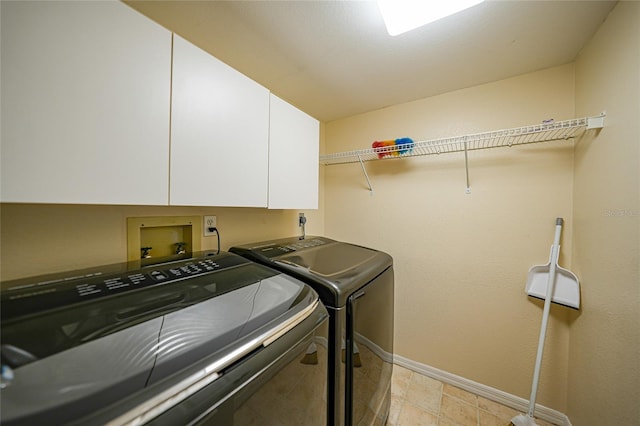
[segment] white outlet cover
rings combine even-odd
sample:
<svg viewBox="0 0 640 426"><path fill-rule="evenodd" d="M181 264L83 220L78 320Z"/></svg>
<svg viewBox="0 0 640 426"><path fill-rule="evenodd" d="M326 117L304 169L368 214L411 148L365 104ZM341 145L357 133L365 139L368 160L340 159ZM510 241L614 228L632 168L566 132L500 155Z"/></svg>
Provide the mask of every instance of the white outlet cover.
<svg viewBox="0 0 640 426"><path fill-rule="evenodd" d="M206 215L207 216L203 216L203 234L205 237L209 236L213 236L216 234L215 231L210 231L209 228L215 228L217 225L217 220L216 216Z"/></svg>

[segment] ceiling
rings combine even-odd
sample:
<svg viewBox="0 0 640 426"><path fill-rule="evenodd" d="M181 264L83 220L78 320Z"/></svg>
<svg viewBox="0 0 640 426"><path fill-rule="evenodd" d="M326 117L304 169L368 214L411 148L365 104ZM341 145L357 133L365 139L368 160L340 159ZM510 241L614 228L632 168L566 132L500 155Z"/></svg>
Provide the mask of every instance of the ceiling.
<svg viewBox="0 0 640 426"><path fill-rule="evenodd" d="M570 0L522 1L489 1L416 30L394 37L388 35L375 1L144 1L125 2L162 25L187 39L321 121L326 122L389 106L572 62L615 5L615 1Z"/></svg>

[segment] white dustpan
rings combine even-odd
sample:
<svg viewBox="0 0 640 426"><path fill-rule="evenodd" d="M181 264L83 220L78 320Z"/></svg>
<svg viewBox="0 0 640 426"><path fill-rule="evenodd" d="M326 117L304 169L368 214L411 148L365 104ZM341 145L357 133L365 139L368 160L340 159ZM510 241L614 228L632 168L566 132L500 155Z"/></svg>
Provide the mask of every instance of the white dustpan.
<svg viewBox="0 0 640 426"><path fill-rule="evenodd" d="M534 419L535 404L544 348L546 332L551 302L559 303L572 307L579 308L579 286L577 278L574 274L562 268L557 265L559 254L559 244L563 223L563 218L557 218L556 223L554 240L549 263L545 265L535 266L530 269L526 289L527 294L544 299L544 305L533 377L531 395L529 402L528 413L515 416L510 422L516 426L537 426Z"/></svg>
<svg viewBox="0 0 640 426"><path fill-rule="evenodd" d="M555 268L555 284L552 296L552 302L576 309L580 309L580 291L578 277L570 271L559 266L556 261ZM528 275L526 286L526 291L529 296L535 297L544 300L546 296L553 253L553 246L551 250L549 263L542 265L537 265L530 268Z"/></svg>

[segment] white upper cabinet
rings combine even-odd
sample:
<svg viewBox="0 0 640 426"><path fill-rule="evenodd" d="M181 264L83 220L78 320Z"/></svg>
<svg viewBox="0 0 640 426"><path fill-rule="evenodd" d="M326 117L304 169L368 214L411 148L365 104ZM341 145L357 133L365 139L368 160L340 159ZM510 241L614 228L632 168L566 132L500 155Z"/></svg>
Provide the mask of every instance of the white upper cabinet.
<svg viewBox="0 0 640 426"><path fill-rule="evenodd" d="M2 87L1 174L1 200L7 202L118 204L168 204L170 76L171 64L171 33L122 3L113 1L95 2L3 2L1 6L1 83Z"/></svg>
<svg viewBox="0 0 640 426"><path fill-rule="evenodd" d="M246 207L266 207L268 186L269 91L265 88L182 38L174 34L172 104L170 191L170 204L175 205L227 206Z"/></svg>
<svg viewBox="0 0 640 426"><path fill-rule="evenodd" d="M319 122L315 119L279 98L271 93L270 104L269 177L269 208L276 209L318 209L319 137Z"/></svg>
<svg viewBox="0 0 640 426"><path fill-rule="evenodd" d="M178 205L314 209L318 202L318 121L273 95L267 89L180 37L167 30L120 2L1 1L1 77L0 202L100 204Z"/></svg>

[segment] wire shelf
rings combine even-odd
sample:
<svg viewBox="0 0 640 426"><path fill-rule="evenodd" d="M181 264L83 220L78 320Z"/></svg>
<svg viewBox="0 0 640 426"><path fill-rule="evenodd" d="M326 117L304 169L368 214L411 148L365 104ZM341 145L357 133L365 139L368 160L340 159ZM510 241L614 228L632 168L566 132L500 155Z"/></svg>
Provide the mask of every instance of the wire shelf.
<svg viewBox="0 0 640 426"><path fill-rule="evenodd" d="M378 147L330 154L320 156L320 164L327 165L364 162L365 161L405 158L410 157L485 149L562 140L568 140L574 138L587 129L603 127L604 113L599 116L580 118L555 122L551 122L521 127L446 138L414 142L413 144Z"/></svg>

